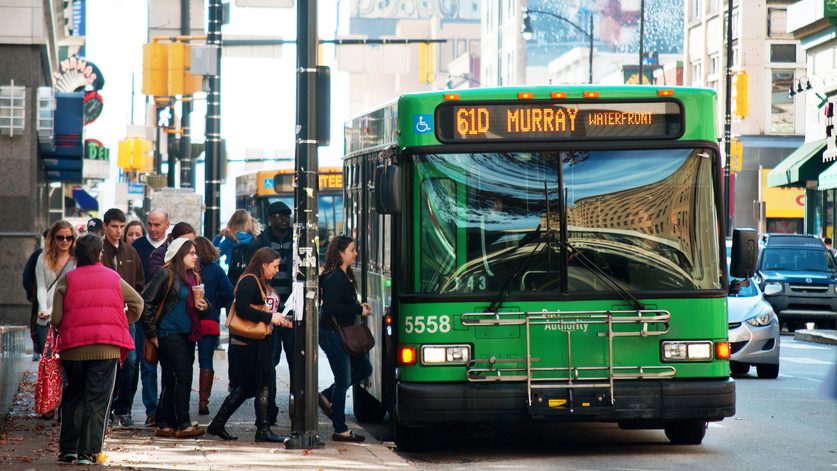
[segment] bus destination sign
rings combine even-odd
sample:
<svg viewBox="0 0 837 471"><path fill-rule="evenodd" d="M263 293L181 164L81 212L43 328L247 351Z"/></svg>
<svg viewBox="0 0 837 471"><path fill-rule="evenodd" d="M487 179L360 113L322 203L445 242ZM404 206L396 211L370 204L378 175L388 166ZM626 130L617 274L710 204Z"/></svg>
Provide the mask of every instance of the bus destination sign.
<svg viewBox="0 0 837 471"><path fill-rule="evenodd" d="M616 102L571 102L563 101L500 102L447 102L436 108L437 136L441 142L520 141L650 139L677 139L683 134L683 119L680 105L676 101Z"/></svg>

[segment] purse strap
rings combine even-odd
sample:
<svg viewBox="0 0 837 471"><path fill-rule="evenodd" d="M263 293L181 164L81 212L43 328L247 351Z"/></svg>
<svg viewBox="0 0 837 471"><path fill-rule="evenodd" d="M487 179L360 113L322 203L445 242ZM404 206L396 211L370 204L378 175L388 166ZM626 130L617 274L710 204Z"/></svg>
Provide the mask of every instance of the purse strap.
<svg viewBox="0 0 837 471"><path fill-rule="evenodd" d="M249 273L240 277L235 287L234 292L234 298L237 291L238 287L243 279L247 277L253 277L257 282L262 299L266 304L266 296L264 291L262 288L261 283L258 279L255 274Z"/></svg>
<svg viewBox="0 0 837 471"><path fill-rule="evenodd" d="M50 326L48 326L48 335L45 343L44 344L44 348L42 353L42 357L48 357L55 356L55 341L53 331L54 329Z"/></svg>
<svg viewBox="0 0 837 471"><path fill-rule="evenodd" d="M172 286L173 282L174 273L169 270L162 268L162 270L169 272L168 280L166 284L166 288L160 303L158 306L154 320L155 324L157 323L160 317L163 308L165 304L166 298Z"/></svg>

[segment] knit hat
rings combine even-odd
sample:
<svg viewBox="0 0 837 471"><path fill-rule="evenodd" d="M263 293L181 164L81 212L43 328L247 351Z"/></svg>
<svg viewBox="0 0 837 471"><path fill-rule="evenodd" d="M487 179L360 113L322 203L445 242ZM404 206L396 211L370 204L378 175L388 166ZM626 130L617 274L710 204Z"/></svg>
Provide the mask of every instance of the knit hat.
<svg viewBox="0 0 837 471"><path fill-rule="evenodd" d="M180 237L171 241L166 251L164 258L164 263L167 264L174 258L185 242L190 239L184 237Z"/></svg>
<svg viewBox="0 0 837 471"><path fill-rule="evenodd" d="M282 214L291 215L292 211L285 203L280 201L276 201L269 206L267 211L268 215L278 214Z"/></svg>

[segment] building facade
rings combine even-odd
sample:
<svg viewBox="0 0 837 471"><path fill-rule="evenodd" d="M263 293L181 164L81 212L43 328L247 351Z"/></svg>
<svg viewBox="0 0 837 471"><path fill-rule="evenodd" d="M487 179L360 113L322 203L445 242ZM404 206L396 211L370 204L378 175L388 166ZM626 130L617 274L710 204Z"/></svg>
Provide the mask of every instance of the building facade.
<svg viewBox="0 0 837 471"><path fill-rule="evenodd" d="M53 73L59 69L59 59L78 50L79 40L70 35L70 11L73 6L57 0L0 0L0 57L4 58L0 71L0 95L8 98L12 95L21 98L19 111L10 113L22 116L16 131L5 130L0 137L0 158L3 162L3 171L0 175L0 324L25 325L29 323L30 307L21 285L21 274L28 257L37 247L40 234L49 224L49 198L54 197L57 208L63 207L63 192L60 187L56 190L45 183L44 171L38 157L38 87L53 86ZM9 101L0 98L0 116L9 117Z"/></svg>
<svg viewBox="0 0 837 471"><path fill-rule="evenodd" d="M770 232L786 231L801 232L804 208L798 204L794 211L778 212L777 203L769 204L774 199L790 198L787 194L773 195L762 182L762 169L772 169L802 144L805 126L804 97L788 97L788 90L795 80L805 75L805 65L799 42L787 32L788 8L794 2L786 0L737 0L732 2L732 70L746 72L749 77L749 114L743 119L733 118L732 133L743 145L743 167L732 177L730 210L733 227L751 227ZM726 56L727 6L730 0L685 0L685 35L684 85L713 88L718 92L719 114L723 117L725 102L727 60Z"/></svg>

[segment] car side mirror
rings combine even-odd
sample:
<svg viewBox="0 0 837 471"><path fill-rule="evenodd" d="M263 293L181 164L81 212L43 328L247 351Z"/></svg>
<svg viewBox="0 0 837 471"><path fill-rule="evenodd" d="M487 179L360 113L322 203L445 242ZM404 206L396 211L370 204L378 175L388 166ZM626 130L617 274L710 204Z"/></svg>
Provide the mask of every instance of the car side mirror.
<svg viewBox="0 0 837 471"><path fill-rule="evenodd" d="M733 233L730 266L730 276L737 278L749 278L755 273L758 249L757 238L757 232L753 229L735 229Z"/></svg>
<svg viewBox="0 0 837 471"><path fill-rule="evenodd" d="M772 284L767 284L764 289L764 295L767 296L772 296L780 294L782 291L782 287L774 283L770 283Z"/></svg>

